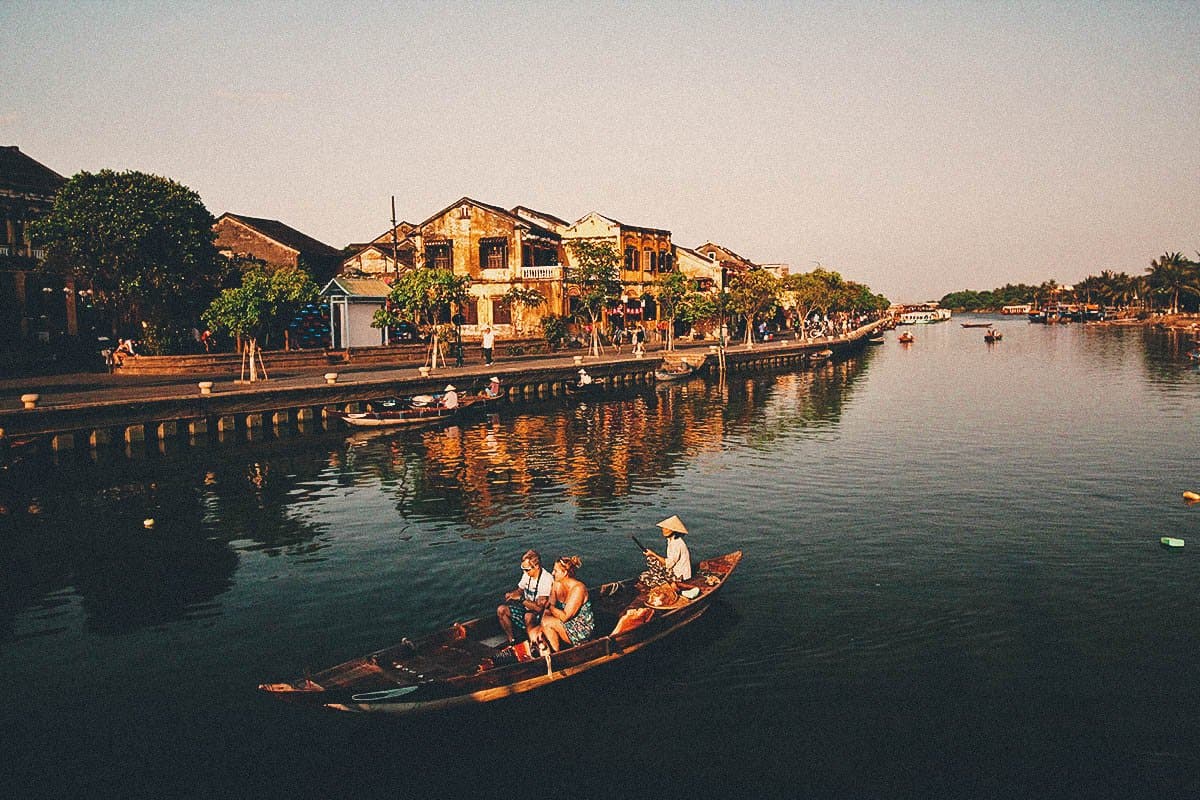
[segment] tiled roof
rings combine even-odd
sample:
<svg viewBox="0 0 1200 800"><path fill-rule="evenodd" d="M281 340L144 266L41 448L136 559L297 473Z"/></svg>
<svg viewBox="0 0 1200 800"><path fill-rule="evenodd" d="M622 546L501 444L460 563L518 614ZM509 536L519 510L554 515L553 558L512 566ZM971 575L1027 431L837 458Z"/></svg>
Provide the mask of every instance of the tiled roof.
<svg viewBox="0 0 1200 800"><path fill-rule="evenodd" d="M66 181L62 176L21 152L17 146L0 146L0 189L27 194L48 196L54 196Z"/></svg>
<svg viewBox="0 0 1200 800"><path fill-rule="evenodd" d="M384 298L390 293L390 285L383 280L372 278L355 278L343 276L336 276L322 290L321 295L342 294L353 297Z"/></svg>
<svg viewBox="0 0 1200 800"><path fill-rule="evenodd" d="M227 212L220 218L227 217L242 223L265 236L302 254L341 258L340 251L293 228L277 220L258 218Z"/></svg>

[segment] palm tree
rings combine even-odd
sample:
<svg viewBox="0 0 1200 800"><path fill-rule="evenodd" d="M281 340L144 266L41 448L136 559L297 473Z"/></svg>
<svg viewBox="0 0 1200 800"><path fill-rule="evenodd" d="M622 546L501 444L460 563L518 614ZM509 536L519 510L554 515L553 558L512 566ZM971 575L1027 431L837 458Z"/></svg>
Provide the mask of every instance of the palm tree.
<svg viewBox="0 0 1200 800"><path fill-rule="evenodd" d="M1170 313L1174 314L1178 313L1180 293L1200 294L1200 283L1193 264L1179 252L1166 252L1157 259L1153 260L1147 270L1150 284L1157 292L1171 295Z"/></svg>

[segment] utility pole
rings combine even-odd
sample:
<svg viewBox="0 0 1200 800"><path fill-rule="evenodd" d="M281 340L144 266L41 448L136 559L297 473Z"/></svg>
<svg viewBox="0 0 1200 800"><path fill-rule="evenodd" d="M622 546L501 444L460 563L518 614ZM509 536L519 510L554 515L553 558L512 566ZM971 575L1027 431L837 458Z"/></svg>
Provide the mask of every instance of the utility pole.
<svg viewBox="0 0 1200 800"><path fill-rule="evenodd" d="M398 249L397 224L395 208L395 198L393 194L391 197L391 219L393 247L393 265L398 276L399 272L398 255Z"/></svg>

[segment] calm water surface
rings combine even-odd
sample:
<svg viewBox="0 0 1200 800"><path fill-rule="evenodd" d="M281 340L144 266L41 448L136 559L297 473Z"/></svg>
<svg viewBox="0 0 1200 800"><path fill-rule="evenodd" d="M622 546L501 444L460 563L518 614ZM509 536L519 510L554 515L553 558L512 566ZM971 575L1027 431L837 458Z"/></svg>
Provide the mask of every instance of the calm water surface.
<svg viewBox="0 0 1200 800"><path fill-rule="evenodd" d="M1200 375L1186 364L1187 340L1140 330L1038 326L996 317L1005 340L993 346L957 322L915 329L915 345L887 344L813 373L737 374L724 387L703 380L612 394L584 404L557 398L508 408L488 419L441 431L376 435L329 432L173 451L25 460L0 473L0 700L0 783L19 795L339 797L367 791L395 796L536 796L567 787L579 797L696 791L805 797L1200 797L1200 580L1200 508L1186 508L1179 493L1200 487L1195 428L1200 415ZM653 523L674 512L687 522L694 557L744 549L743 564L709 614L676 637L616 664L522 697L448 715L389 719L304 711L256 695L255 684L321 668L488 608L517 580L519 553L580 554L588 583L630 576L642 567L630 534L653 541ZM1183 550L1161 548L1163 534L1188 539Z"/></svg>

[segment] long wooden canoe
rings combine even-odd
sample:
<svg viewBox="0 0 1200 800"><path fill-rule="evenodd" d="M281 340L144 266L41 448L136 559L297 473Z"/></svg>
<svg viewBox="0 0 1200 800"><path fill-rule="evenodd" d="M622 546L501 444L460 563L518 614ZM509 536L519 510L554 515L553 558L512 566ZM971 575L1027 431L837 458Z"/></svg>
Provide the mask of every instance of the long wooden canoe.
<svg viewBox="0 0 1200 800"><path fill-rule="evenodd" d="M504 663L504 656L511 653L493 612L413 640L405 639L393 646L286 683L260 684L259 690L284 700L350 712L416 713L487 702L545 686L625 656L676 631L701 616L741 560L741 550L701 562L691 580L682 584L694 598L682 596L670 607L651 606L651 595L635 578L589 588L596 624L594 637L578 645L532 660Z"/></svg>
<svg viewBox="0 0 1200 800"><path fill-rule="evenodd" d="M406 428L428 426L462 417L478 405L482 407L486 402L482 398L469 396L461 398L456 408L447 409L439 405L413 406L390 409L377 405L367 412L355 413L340 413L336 416L349 426L359 428L389 427L394 428Z"/></svg>

